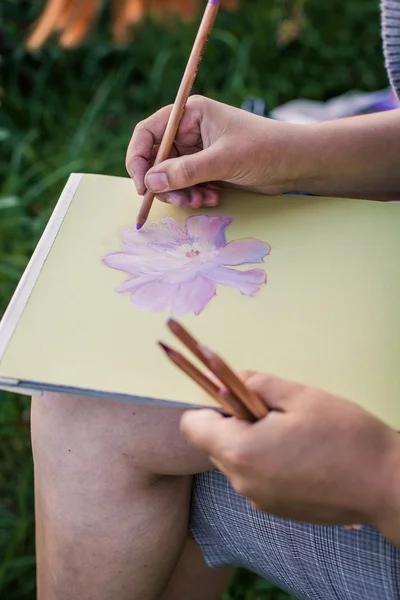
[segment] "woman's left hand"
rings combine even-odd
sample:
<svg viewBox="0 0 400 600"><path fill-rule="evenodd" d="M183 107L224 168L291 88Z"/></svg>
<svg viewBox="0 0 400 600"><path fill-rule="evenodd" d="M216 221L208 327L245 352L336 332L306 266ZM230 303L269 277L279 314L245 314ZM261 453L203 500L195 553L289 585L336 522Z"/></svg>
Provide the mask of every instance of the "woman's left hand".
<svg viewBox="0 0 400 600"><path fill-rule="evenodd" d="M233 418L227 418L212 410L196 410L185 413L181 422L181 429L188 441L207 453L216 467L226 475L237 492L249 498L256 508L286 518L319 524L346 525L358 522L375 526L392 541L400 544L400 443L398 434L375 417L352 403L319 390L258 373L248 373L243 376L246 383L258 393L271 411L265 418L253 424Z"/></svg>

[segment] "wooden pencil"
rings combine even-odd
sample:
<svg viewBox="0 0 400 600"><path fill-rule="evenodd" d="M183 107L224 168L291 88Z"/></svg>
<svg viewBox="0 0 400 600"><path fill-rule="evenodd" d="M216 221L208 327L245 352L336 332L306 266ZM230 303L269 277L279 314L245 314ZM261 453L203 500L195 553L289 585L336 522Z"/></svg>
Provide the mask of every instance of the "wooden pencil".
<svg viewBox="0 0 400 600"><path fill-rule="evenodd" d="M211 33L219 8L220 0L208 0L207 6L194 43L193 48L176 97L170 117L155 160L154 165L157 165L164 161L168 158L182 118L186 104L193 86L206 44ZM147 190L144 196L137 219L136 229L141 229L148 217L155 195Z"/></svg>
<svg viewBox="0 0 400 600"><path fill-rule="evenodd" d="M217 377L227 389L229 389L246 407L256 418L260 419L264 417L268 414L268 409L254 390L251 390L221 358L211 351L198 343L194 338L183 326L173 319L167 319L167 325L171 332Z"/></svg>
<svg viewBox="0 0 400 600"><path fill-rule="evenodd" d="M208 362L208 367L233 394L242 401L243 404L255 415L257 419L263 419L268 413L268 409L257 393L246 385L220 356L217 355L207 348L200 346L199 348Z"/></svg>
<svg viewBox="0 0 400 600"><path fill-rule="evenodd" d="M222 391L203 373L185 357L177 351L171 348L162 342L158 342L160 346L165 352L171 361L194 381L207 393L212 397L230 414L240 419L244 419L253 422L255 421L255 417L229 392L225 393Z"/></svg>

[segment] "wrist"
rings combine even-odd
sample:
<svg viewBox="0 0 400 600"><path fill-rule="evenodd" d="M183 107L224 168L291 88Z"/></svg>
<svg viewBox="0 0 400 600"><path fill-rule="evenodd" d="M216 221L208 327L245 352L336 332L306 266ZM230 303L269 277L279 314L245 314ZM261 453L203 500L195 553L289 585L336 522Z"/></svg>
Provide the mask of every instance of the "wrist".
<svg viewBox="0 0 400 600"><path fill-rule="evenodd" d="M291 192L303 191L307 182L314 177L313 152L313 133L309 125L272 121L268 119L264 121L265 127L260 138L260 155L261 182L260 191L269 194L279 194ZM265 165L270 166L265 173Z"/></svg>
<svg viewBox="0 0 400 600"><path fill-rule="evenodd" d="M332 173L331 162L328 158L329 134L328 129L321 128L319 123L315 124L296 125L292 132L291 172L292 176L288 184L291 189L286 191L295 191L307 193L315 193L319 194L324 189L329 190L332 177L334 178L334 173Z"/></svg>

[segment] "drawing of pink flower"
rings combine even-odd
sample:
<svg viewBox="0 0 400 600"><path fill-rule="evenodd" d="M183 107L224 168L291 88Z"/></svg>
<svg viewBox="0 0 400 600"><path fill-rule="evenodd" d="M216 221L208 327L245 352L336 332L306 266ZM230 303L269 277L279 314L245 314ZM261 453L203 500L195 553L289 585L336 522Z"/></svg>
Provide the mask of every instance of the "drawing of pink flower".
<svg viewBox="0 0 400 600"><path fill-rule="evenodd" d="M136 309L159 312L166 311L177 317L190 313L199 315L216 294L217 285L228 286L247 296L254 296L266 282L266 272L260 269L241 271L232 268L240 265L262 263L271 250L267 243L254 239L243 239L227 242L225 232L234 219L218 216L198 215L187 218L184 230L173 218L162 218L159 223L148 223L139 231L133 228L122 229L123 238L122 251L110 254L103 258L103 263L111 268L125 272L130 276L115 291L119 293L129 293L133 305Z"/></svg>

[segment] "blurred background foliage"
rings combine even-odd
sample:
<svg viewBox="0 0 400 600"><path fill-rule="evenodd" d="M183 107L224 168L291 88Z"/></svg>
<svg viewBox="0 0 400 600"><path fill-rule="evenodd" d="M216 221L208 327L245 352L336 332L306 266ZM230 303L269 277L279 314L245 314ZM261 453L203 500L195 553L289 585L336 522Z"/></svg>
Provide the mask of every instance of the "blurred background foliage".
<svg viewBox="0 0 400 600"><path fill-rule="evenodd" d="M124 175L124 153L135 123L158 108L173 101L197 26L175 21L167 25L146 20L136 29L132 41L118 48L111 40L109 7L106 1L97 23L86 40L78 49L65 51L52 41L34 55L26 53L24 42L30 26L44 8L41 0L2 0L0 8L0 37L2 69L0 127L0 314L5 307L37 242L69 173L89 172ZM195 92L238 106L248 95L262 96L270 108L300 96L322 101L351 89L374 90L387 86L381 48L378 0L242 0L239 10L233 13L221 12L198 74ZM33 485L29 430L29 402L25 399L0 392L0 597L6 600L33 600L35 596ZM245 572L239 572L226 600L284 600L287 596L267 583Z"/></svg>

